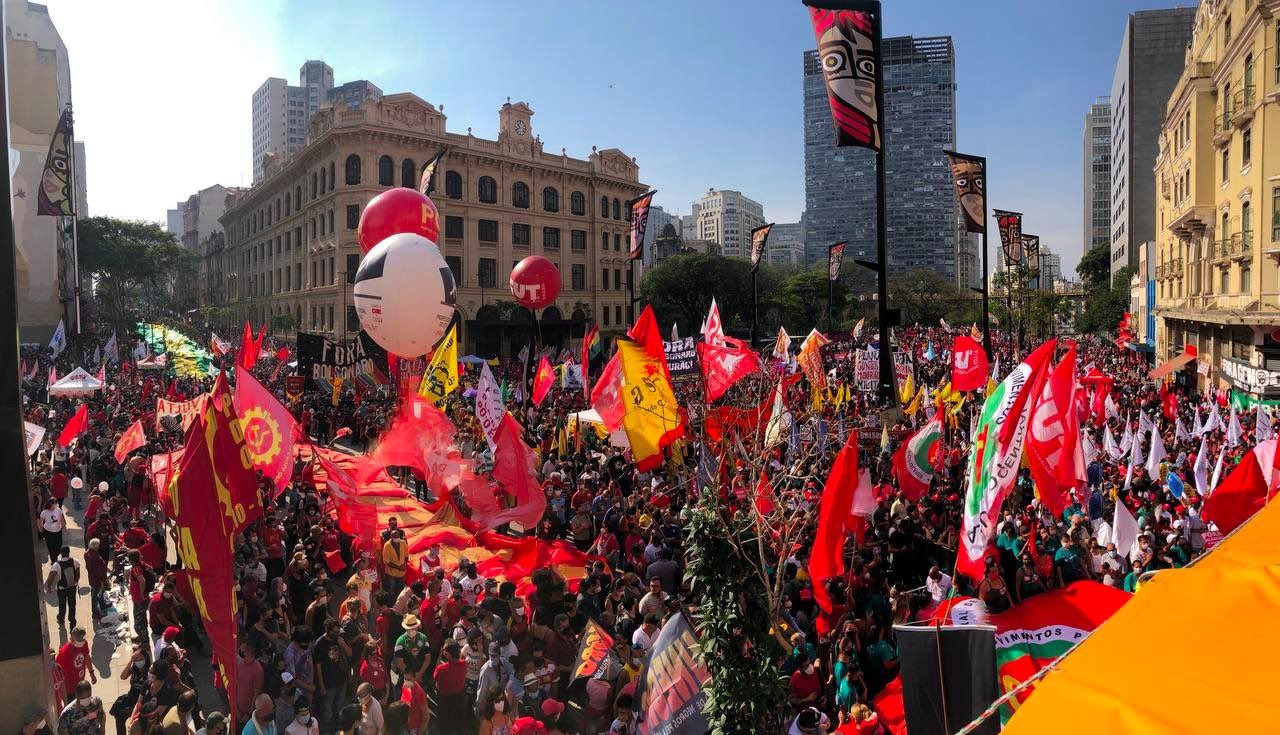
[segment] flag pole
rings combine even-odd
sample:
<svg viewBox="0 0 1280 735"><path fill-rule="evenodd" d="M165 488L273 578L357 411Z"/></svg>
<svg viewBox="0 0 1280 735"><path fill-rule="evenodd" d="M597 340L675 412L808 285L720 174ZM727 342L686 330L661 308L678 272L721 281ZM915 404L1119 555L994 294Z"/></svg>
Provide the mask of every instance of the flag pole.
<svg viewBox="0 0 1280 735"><path fill-rule="evenodd" d="M751 329L749 342L753 350L756 348L758 300L756 270L753 266L751 270L752 313Z"/></svg>
<svg viewBox="0 0 1280 735"><path fill-rule="evenodd" d="M70 163L69 177L71 182L71 195L73 204L72 223L72 246L73 276L75 280L73 291L75 306L75 323L77 336L82 333L81 316L81 285L79 268L78 245L78 225L79 211L82 203L78 201L78 181L76 177L76 162L74 124L74 113L73 113L71 130ZM68 104L69 110L72 105Z"/></svg>
<svg viewBox="0 0 1280 735"><path fill-rule="evenodd" d="M879 324L879 393L885 409L893 411L899 406L896 388L891 337L891 315L888 303L887 268L886 177L886 163L885 148L882 131L882 138L876 152L877 241L876 245L877 271L877 316ZM875 86L875 100L877 112L882 116L885 112L882 50L883 18L881 3L876 0L867 3L875 17L873 28L875 67L877 71L877 82Z"/></svg>

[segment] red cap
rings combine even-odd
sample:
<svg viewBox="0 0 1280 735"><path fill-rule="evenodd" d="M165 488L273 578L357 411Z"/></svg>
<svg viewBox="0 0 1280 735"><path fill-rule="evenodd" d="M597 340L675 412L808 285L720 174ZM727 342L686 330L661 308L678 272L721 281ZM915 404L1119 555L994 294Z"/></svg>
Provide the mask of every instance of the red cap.
<svg viewBox="0 0 1280 735"><path fill-rule="evenodd" d="M541 712L544 717L548 717L557 716L564 712L565 708L564 704L554 699L545 699L541 705Z"/></svg>
<svg viewBox="0 0 1280 735"><path fill-rule="evenodd" d="M169 641L175 640L181 632L180 628L173 626L169 626L163 631L162 636L164 640Z"/></svg>

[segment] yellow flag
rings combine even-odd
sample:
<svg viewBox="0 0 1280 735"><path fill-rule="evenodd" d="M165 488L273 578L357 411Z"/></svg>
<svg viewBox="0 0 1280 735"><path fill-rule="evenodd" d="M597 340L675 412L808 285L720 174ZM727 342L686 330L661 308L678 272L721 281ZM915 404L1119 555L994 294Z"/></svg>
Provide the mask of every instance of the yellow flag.
<svg viewBox="0 0 1280 735"><path fill-rule="evenodd" d="M993 377L989 377L987 384L985 388L985 397L989 398L995 390L997 385Z"/></svg>
<svg viewBox="0 0 1280 735"><path fill-rule="evenodd" d="M923 386L922 386L909 401L906 408L904 409L907 415L913 416L919 411L923 404L925 393Z"/></svg>
<svg viewBox="0 0 1280 735"><path fill-rule="evenodd" d="M338 377L333 380L331 400L331 405L335 407L339 406L339 401L341 393L343 378Z"/></svg>
<svg viewBox="0 0 1280 735"><path fill-rule="evenodd" d="M442 402L446 396L457 388L459 384L456 326L453 326L438 346L427 369L419 385L419 395L427 399L437 406Z"/></svg>
<svg viewBox="0 0 1280 735"><path fill-rule="evenodd" d="M660 464L662 448L681 436L683 427L673 389L659 360L649 355L641 345L627 338L617 338L617 347L623 378L621 394L625 409L623 425L632 449L635 462L641 470L650 469Z"/></svg>
<svg viewBox="0 0 1280 735"><path fill-rule="evenodd" d="M811 410L815 412L820 412L822 407L822 396L821 392L817 386L811 386Z"/></svg>
<svg viewBox="0 0 1280 735"><path fill-rule="evenodd" d="M900 391L901 402L905 404L911 400L915 393L913 376L909 373Z"/></svg>

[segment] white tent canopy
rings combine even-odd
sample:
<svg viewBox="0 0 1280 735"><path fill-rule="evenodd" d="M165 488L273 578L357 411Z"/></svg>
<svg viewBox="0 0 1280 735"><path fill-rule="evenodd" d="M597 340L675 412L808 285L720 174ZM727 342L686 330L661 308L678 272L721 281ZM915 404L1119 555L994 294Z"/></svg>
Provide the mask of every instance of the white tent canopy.
<svg viewBox="0 0 1280 735"><path fill-rule="evenodd" d="M103 389L105 385L82 368L78 367L48 388L48 392L51 397L58 396L86 396Z"/></svg>
<svg viewBox="0 0 1280 735"><path fill-rule="evenodd" d="M589 409L569 414L567 427L571 432L578 422L591 425L599 434L603 435L607 432L612 445L621 448L629 448L630 445L624 430L620 429L608 433L603 420L596 410Z"/></svg>

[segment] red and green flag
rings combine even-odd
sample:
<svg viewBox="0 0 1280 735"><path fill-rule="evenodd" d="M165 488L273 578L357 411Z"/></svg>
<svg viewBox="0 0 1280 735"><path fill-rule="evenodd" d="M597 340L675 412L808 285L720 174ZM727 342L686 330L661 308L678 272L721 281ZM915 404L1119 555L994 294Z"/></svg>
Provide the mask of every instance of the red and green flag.
<svg viewBox="0 0 1280 735"><path fill-rule="evenodd" d="M938 453L943 430L943 411L939 410L924 426L900 446L893 456L893 469L899 488L910 502L915 502L927 492L934 475L934 463Z"/></svg>

